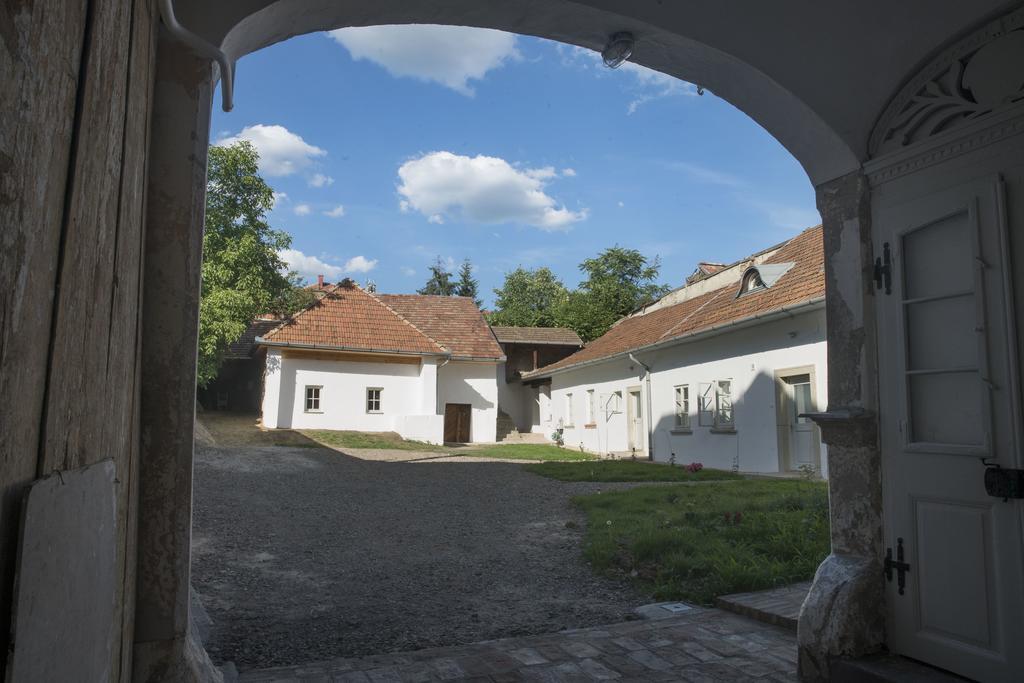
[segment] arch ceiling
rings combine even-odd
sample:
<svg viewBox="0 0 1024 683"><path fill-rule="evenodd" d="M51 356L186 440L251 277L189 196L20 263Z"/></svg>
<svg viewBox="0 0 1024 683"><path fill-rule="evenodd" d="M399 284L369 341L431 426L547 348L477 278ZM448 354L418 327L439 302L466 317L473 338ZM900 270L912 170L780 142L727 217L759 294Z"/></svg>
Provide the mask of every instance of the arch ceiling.
<svg viewBox="0 0 1024 683"><path fill-rule="evenodd" d="M893 95L935 51L967 30L1021 3L998 0L864 0L842 3L795 0L756 1L688 0L684 3L662 0L292 0L176 0L175 9L180 22L236 58L293 36L345 26L415 23L451 24L492 28L551 39L600 50L611 33L626 30L634 33L637 42L632 61L705 87L748 114L778 140L800 161L813 183L818 184L857 169L868 156L868 141L873 125Z"/></svg>

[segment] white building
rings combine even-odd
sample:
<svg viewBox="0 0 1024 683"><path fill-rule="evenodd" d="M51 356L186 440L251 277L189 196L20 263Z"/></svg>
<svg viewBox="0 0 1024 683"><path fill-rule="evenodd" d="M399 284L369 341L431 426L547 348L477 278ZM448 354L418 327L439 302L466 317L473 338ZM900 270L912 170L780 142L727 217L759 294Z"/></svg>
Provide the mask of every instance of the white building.
<svg viewBox="0 0 1024 683"><path fill-rule="evenodd" d="M289 428L396 432L405 438L432 442L495 442L498 411L498 373L506 358L474 301L461 297L370 294L347 280L333 287L326 296L256 341L267 349L262 406L263 425L268 428Z"/></svg>
<svg viewBox="0 0 1024 683"><path fill-rule="evenodd" d="M686 286L619 322L603 336L568 358L522 376L524 382L535 387L541 412L539 430L561 430L566 445L604 454L629 454L667 462L674 454L677 463L703 462L704 466L752 472L779 472L811 467L825 476L828 464L817 426L799 414L818 411L826 394L826 341L822 233L820 227L808 229L795 238L710 274L705 270L695 273Z"/></svg>

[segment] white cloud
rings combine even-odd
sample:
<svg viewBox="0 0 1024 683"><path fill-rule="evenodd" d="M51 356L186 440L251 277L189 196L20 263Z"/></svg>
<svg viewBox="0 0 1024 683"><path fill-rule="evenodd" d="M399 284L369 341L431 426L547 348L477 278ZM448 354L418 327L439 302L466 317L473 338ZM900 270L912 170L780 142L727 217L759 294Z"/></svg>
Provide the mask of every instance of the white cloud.
<svg viewBox="0 0 1024 683"><path fill-rule="evenodd" d="M458 216L467 221L484 224L523 223L549 231L570 229L571 224L586 219L589 210L573 211L557 204L556 200L544 192L546 179L550 177L546 169L517 169L503 159L481 155L471 157L440 151L426 154L402 164L398 171L401 182L397 190L403 198L400 204L403 211L416 210L433 222L435 216Z"/></svg>
<svg viewBox="0 0 1024 683"><path fill-rule="evenodd" d="M522 172L529 177L538 180L548 180L557 177L557 173L552 166L545 167L534 169L528 169Z"/></svg>
<svg viewBox="0 0 1024 683"><path fill-rule="evenodd" d="M765 213L769 221L775 226L788 230L800 230L821 223L821 215L815 210L799 206L779 204L769 202L751 201L750 204L755 208Z"/></svg>
<svg viewBox="0 0 1024 683"><path fill-rule="evenodd" d="M565 65L592 69L599 75L626 74L629 80L625 87L634 95L627 107L627 114L634 114L640 106L652 100L679 95L698 96L697 88L695 85L636 63L627 61L614 70L604 67L599 52L576 46L572 47L565 46L560 49Z"/></svg>
<svg viewBox="0 0 1024 683"><path fill-rule="evenodd" d="M400 269L402 274L408 277L415 276L417 271L413 268L405 266Z"/></svg>
<svg viewBox="0 0 1024 683"><path fill-rule="evenodd" d="M625 206L625 203L622 201L618 201L618 207L622 208L623 207Z"/></svg>
<svg viewBox="0 0 1024 683"><path fill-rule="evenodd" d="M310 214L312 210L310 206L307 204L302 203L295 206L293 212L298 216L306 216Z"/></svg>
<svg viewBox="0 0 1024 683"><path fill-rule="evenodd" d="M220 146L227 146L243 140L251 142L259 154L259 171L269 177L291 175L309 166L313 159L327 155L327 151L306 142L298 135L279 125L256 124L245 128L236 135L219 139L216 144Z"/></svg>
<svg viewBox="0 0 1024 683"><path fill-rule="evenodd" d="M703 182L734 188L744 187L748 184L741 179L733 175L705 167L694 163L678 161L667 162L668 168L685 173L692 179Z"/></svg>
<svg viewBox="0 0 1024 683"><path fill-rule="evenodd" d="M281 204L288 201L288 194L284 192L276 192L276 190L273 194L273 203L271 209L272 210L276 209Z"/></svg>
<svg viewBox="0 0 1024 683"><path fill-rule="evenodd" d="M432 224L443 224L444 220L443 216L439 214L433 214L428 217L428 222Z"/></svg>
<svg viewBox="0 0 1024 683"><path fill-rule="evenodd" d="M409 77L428 82L436 82L466 96L472 96L474 91L469 81L483 79L487 72L502 67L507 61L520 59L515 35L495 30L461 26L415 25L390 25L382 26L344 28L329 32L329 36L348 50L353 59L371 61L383 67L392 75L398 77Z"/></svg>
<svg viewBox="0 0 1024 683"><path fill-rule="evenodd" d="M324 275L327 280L333 281L338 279L346 272L342 267L330 264L314 256L307 255L296 249L286 249L279 252L279 256L288 266L289 270L297 272L303 280L315 280L318 275Z"/></svg>
<svg viewBox="0 0 1024 683"><path fill-rule="evenodd" d="M345 214L345 207L339 204L334 208L323 212L323 215L333 218L342 218Z"/></svg>
<svg viewBox="0 0 1024 683"><path fill-rule="evenodd" d="M345 273L365 273L371 271L376 267L378 260L374 259L368 259L361 255L359 255L349 259L344 266Z"/></svg>
<svg viewBox="0 0 1024 683"><path fill-rule="evenodd" d="M564 168L561 172L564 177L575 177L577 174L576 170L572 168Z"/></svg>
<svg viewBox="0 0 1024 683"><path fill-rule="evenodd" d="M331 177L320 173L316 173L307 180L309 187L320 188L332 185L335 180Z"/></svg>

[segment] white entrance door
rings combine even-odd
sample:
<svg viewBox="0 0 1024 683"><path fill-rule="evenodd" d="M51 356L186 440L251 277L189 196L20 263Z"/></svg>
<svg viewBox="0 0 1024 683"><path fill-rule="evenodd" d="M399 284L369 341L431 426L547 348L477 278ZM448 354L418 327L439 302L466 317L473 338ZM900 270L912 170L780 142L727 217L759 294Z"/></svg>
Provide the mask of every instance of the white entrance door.
<svg viewBox="0 0 1024 683"><path fill-rule="evenodd" d="M642 407L641 391L637 389L628 391L628 408L627 412L628 426L629 447L631 451L641 452L645 451L645 444Z"/></svg>
<svg viewBox="0 0 1024 683"><path fill-rule="evenodd" d="M802 467L813 467L817 472L819 450L816 426L812 421L799 415L813 412L811 378L809 373L782 377L788 422L788 426L789 470L798 470Z"/></svg>
<svg viewBox="0 0 1024 683"><path fill-rule="evenodd" d="M885 520L884 543L894 562L887 585L888 641L892 651L983 681L1019 681L1024 667L1024 575L1021 501L987 496L983 481L987 464L1021 468L1016 432L1019 417L1016 366L1008 306L1008 253L1001 184L995 178L962 185L894 206L880 200L874 220L874 255L884 258L887 244L891 263L891 294L877 290L880 392Z"/></svg>

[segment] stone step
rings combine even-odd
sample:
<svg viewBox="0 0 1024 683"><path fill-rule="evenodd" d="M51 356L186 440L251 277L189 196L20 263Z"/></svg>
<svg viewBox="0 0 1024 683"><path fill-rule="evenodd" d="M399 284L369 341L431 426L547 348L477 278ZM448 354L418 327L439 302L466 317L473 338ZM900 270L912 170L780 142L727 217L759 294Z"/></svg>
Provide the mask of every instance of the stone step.
<svg viewBox="0 0 1024 683"><path fill-rule="evenodd" d="M811 582L802 582L781 588L768 590L719 596L716 600L716 607L764 622L784 627L796 632L799 613L804 600L811 586Z"/></svg>

